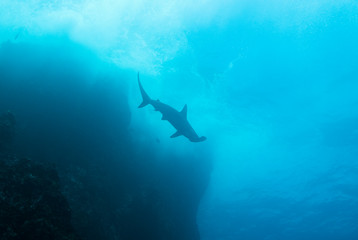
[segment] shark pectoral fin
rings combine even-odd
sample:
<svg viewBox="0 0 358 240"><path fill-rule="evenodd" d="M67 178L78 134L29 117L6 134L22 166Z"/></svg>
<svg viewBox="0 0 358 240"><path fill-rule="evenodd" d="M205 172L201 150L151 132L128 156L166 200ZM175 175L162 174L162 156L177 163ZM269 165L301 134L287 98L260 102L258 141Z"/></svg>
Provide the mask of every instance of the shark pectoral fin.
<svg viewBox="0 0 358 240"><path fill-rule="evenodd" d="M187 104L185 104L185 105L181 111L182 112L180 112L182 116L186 119L187 119Z"/></svg>
<svg viewBox="0 0 358 240"><path fill-rule="evenodd" d="M173 138L183 135L178 131L172 135L171 136L170 138Z"/></svg>
<svg viewBox="0 0 358 240"><path fill-rule="evenodd" d="M163 113L161 120L168 120Z"/></svg>

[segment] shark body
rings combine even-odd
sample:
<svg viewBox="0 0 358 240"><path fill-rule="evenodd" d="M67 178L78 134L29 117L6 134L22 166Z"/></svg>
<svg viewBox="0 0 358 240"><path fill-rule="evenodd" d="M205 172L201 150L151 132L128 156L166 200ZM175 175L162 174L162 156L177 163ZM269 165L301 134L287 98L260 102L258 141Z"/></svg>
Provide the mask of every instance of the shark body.
<svg viewBox="0 0 358 240"><path fill-rule="evenodd" d="M152 100L148 95L143 88L139 78L139 72L138 75L138 82L143 101L138 107L139 108L144 107L149 104L153 106L155 110L162 113L162 120L167 120L177 130L170 138L174 138L182 135L189 139L192 142L201 142L206 140L206 136L199 137L190 124L187 119L187 106L186 104L180 112L168 105L163 103L158 100Z"/></svg>

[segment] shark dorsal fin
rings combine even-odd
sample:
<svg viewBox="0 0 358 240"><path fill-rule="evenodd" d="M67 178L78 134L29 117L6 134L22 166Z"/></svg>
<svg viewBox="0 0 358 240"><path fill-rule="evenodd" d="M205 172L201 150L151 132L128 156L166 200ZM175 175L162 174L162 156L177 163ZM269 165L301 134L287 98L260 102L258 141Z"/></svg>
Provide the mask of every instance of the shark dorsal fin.
<svg viewBox="0 0 358 240"><path fill-rule="evenodd" d="M184 118L186 119L187 117L187 104L185 104L183 108L180 113L181 113Z"/></svg>
<svg viewBox="0 0 358 240"><path fill-rule="evenodd" d="M178 131L176 132L172 135L171 134L171 138L173 138L183 135Z"/></svg>

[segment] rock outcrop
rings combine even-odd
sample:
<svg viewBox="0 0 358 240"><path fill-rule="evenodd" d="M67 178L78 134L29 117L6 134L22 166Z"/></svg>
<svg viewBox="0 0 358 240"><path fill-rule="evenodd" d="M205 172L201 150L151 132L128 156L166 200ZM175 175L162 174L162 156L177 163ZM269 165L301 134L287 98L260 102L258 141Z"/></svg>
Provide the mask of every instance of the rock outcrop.
<svg viewBox="0 0 358 240"><path fill-rule="evenodd" d="M141 142L130 134L131 109L129 108L126 92L116 68L103 66L102 74L89 73L87 70L102 64L93 54L72 43L56 43L61 49L45 44L35 45L5 43L0 50L0 112L9 109L20 116L16 120L18 127L14 140L15 121L10 113L0 116L0 151L2 155L0 170L0 227L1 239L70 239L99 240L200 240L196 220L197 209L210 178L211 162L205 156L195 157L189 152L179 157L173 153L159 154L149 145L154 144L158 147L159 141L149 142ZM15 142L11 155L6 150L11 148L11 142Z"/></svg>

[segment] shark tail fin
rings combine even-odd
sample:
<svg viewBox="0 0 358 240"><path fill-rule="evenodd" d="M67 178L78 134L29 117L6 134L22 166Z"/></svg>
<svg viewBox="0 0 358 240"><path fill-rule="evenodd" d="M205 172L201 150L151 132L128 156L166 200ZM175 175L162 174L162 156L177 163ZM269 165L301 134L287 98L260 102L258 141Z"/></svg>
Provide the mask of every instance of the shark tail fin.
<svg viewBox="0 0 358 240"><path fill-rule="evenodd" d="M138 74L138 82L141 94L143 99L142 103L137 107L140 108L141 108L149 104L150 104L151 100L150 98L143 88L141 83L140 80L139 75L139 71Z"/></svg>

